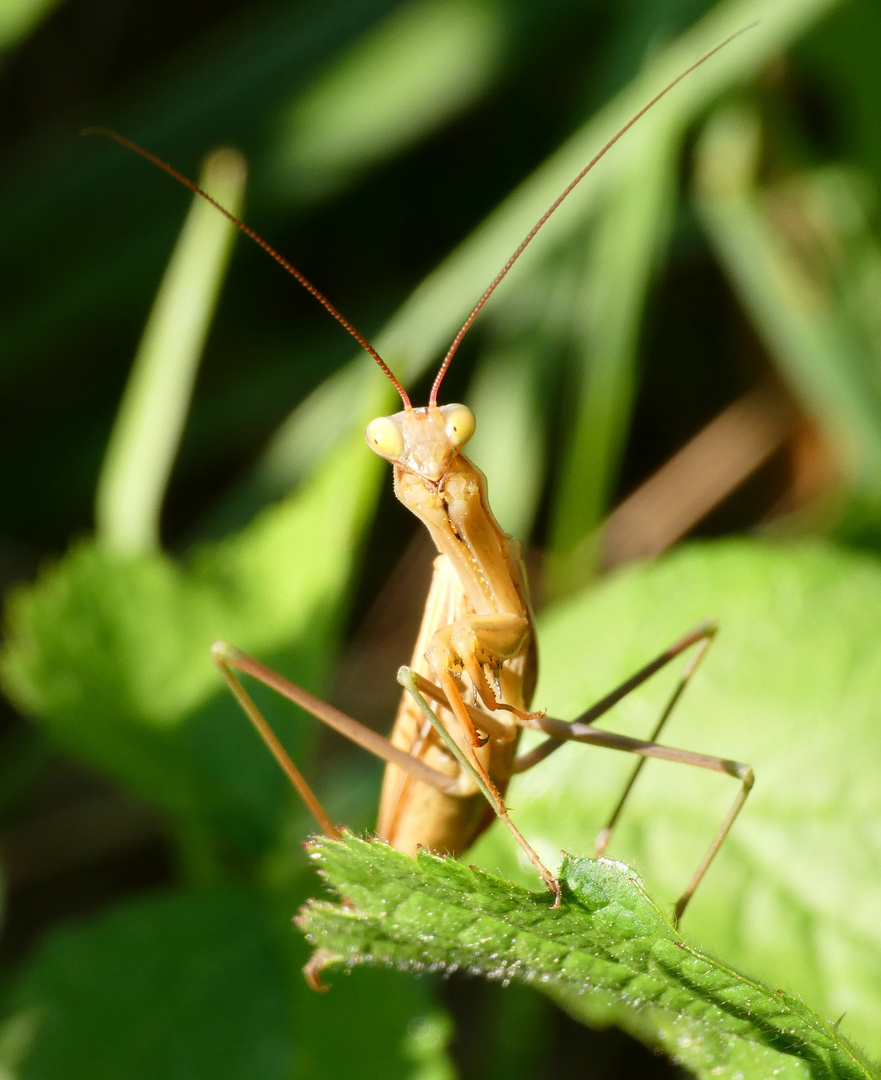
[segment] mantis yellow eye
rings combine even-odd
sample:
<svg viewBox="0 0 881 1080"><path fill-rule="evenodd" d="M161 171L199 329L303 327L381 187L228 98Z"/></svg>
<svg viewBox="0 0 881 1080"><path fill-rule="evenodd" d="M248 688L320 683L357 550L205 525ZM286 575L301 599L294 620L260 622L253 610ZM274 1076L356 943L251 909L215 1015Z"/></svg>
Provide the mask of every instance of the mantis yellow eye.
<svg viewBox="0 0 881 1080"><path fill-rule="evenodd" d="M392 460L400 457L404 451L404 438L400 429L390 417L382 417L369 422L365 433L367 442L371 449L381 457Z"/></svg>
<svg viewBox="0 0 881 1080"><path fill-rule="evenodd" d="M475 419L473 414L467 406L459 404L453 404L446 406L442 406L440 410L444 418L446 431L451 443L460 448L468 442L475 430Z"/></svg>

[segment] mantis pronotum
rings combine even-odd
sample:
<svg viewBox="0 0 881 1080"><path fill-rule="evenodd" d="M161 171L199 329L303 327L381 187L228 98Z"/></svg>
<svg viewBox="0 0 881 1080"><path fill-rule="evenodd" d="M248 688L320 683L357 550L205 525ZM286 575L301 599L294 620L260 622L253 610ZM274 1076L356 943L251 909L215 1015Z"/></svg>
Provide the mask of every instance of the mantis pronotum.
<svg viewBox="0 0 881 1080"><path fill-rule="evenodd" d="M160 159L111 131L109 136L145 157L212 204L294 276L372 357L400 394L403 411L372 421L365 432L371 449L394 464L395 494L425 524L438 550L424 616L410 665L397 673L404 691L390 739L385 739L228 644L216 642L211 654L231 689L323 829L331 837L340 834L242 686L237 672L254 677L387 762L377 828L379 837L411 854L421 847L457 855L468 848L495 817L501 818L560 905L560 885L508 816L503 797L511 776L540 762L566 741L579 741L631 752L641 758L615 811L597 841L597 853L604 851L623 803L646 757L657 757L726 773L742 781L732 806L675 909L677 920L726 836L753 783L752 769L741 763L662 746L655 741L716 631L712 622L699 625L576 720L568 723L529 710L536 678L535 633L519 543L503 533L488 506L485 477L461 452L474 430L474 417L465 405L437 405L441 384L460 342L485 303L550 216L595 165L642 115L699 65L725 45L725 41L688 68L638 111L603 147L541 216L481 297L455 337L436 375L427 406L414 409L404 388L373 347L297 269L201 189ZM694 652L650 738L643 741L595 729L593 722L668 662L694 646ZM537 729L548 737L536 749L517 757L517 744L523 728Z"/></svg>

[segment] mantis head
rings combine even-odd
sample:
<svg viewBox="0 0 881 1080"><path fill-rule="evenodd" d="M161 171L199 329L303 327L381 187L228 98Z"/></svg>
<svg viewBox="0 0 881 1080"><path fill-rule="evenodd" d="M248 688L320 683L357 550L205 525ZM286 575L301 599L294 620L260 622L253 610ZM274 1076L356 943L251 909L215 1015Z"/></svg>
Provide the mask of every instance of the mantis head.
<svg viewBox="0 0 881 1080"><path fill-rule="evenodd" d="M470 409L461 403L441 406L432 403L422 408L407 408L391 416L381 417L370 422L366 430L367 443L374 452L399 467L433 481L439 480L447 470L449 464L471 437L475 428L475 418Z"/></svg>

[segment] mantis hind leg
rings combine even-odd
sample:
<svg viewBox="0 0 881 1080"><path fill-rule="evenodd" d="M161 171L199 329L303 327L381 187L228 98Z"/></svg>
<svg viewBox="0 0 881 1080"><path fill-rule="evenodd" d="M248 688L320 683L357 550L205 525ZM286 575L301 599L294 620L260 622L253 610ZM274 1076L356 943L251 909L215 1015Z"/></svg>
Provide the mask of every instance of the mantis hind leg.
<svg viewBox="0 0 881 1080"><path fill-rule="evenodd" d="M312 789L278 739L236 674L234 666L240 654L224 642L216 642L212 647L212 658L223 676L231 692L284 772L323 832L332 839L340 839L341 835L336 825L332 822Z"/></svg>
<svg viewBox="0 0 881 1080"><path fill-rule="evenodd" d="M596 853L601 855L608 845L612 831L619 818L640 772L649 757L678 762L731 775L741 781L741 786L728 812L674 909L674 921L678 924L690 899L725 840L754 783L753 769L744 763L660 745L657 740L714 637L717 629L715 622L709 620L696 627L571 723L547 717L518 721L522 726L545 732L550 738L516 760L514 772L523 772L537 764L567 742L576 741L636 754L641 758L632 772L606 824L597 836ZM648 738L641 740L604 731L593 726L595 721L659 670L691 647L695 649Z"/></svg>
<svg viewBox="0 0 881 1080"><path fill-rule="evenodd" d="M695 649L648 738L648 742L657 743L662 731L704 656L714 640L717 629L715 622L706 622L701 624L670 647L655 662L665 665L693 645ZM641 757L635 766L606 824L596 838L595 845L597 856L603 854L608 846L613 828L619 819L627 800L640 773L647 761L647 757ZM652 675L655 669L650 665Z"/></svg>
<svg viewBox="0 0 881 1080"><path fill-rule="evenodd" d="M241 651L223 641L213 643L211 651L212 659L222 674L235 698L325 834L337 840L341 834L244 687L238 673L245 674L277 692L353 742L389 763L396 765L423 782L445 793L456 785L451 779L400 749L378 734Z"/></svg>

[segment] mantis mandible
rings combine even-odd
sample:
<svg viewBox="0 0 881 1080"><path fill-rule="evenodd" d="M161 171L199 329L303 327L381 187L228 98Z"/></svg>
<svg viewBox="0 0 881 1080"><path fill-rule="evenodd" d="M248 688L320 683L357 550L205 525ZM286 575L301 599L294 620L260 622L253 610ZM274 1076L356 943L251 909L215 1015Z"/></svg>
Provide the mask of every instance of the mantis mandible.
<svg viewBox="0 0 881 1080"><path fill-rule="evenodd" d="M368 446L394 466L395 494L425 525L438 551L424 615L411 662L397 674L404 691L390 738L386 739L225 642L215 642L211 654L231 690L327 835L341 834L256 707L238 676L245 673L275 690L387 763L376 830L379 837L410 854L421 848L457 855L467 849L497 816L504 823L560 906L560 885L512 821L503 800L511 776L535 765L567 741L578 741L625 751L641 757L616 808L597 840L597 854L602 853L638 772L649 756L734 775L742 782L733 804L674 910L677 921L728 833L753 783L752 768L742 763L660 745L656 740L716 632L710 620L691 631L572 723L529 711L537 673L535 633L520 544L503 532L489 508L485 477L461 451L474 431L475 419L466 405L437 403L442 381L462 339L483 307L546 221L612 146L650 109L678 83L732 40L728 38L671 81L606 143L545 211L482 295L454 339L438 370L426 406L414 408L403 386L369 342L303 274L246 225L170 165L114 132L104 133L144 157L216 207L297 279L370 355L400 394L403 411L371 421L366 432ZM593 722L667 663L693 646L694 651L649 739L639 740L596 729ZM547 739L525 755L517 756L518 740L524 727L544 733Z"/></svg>

